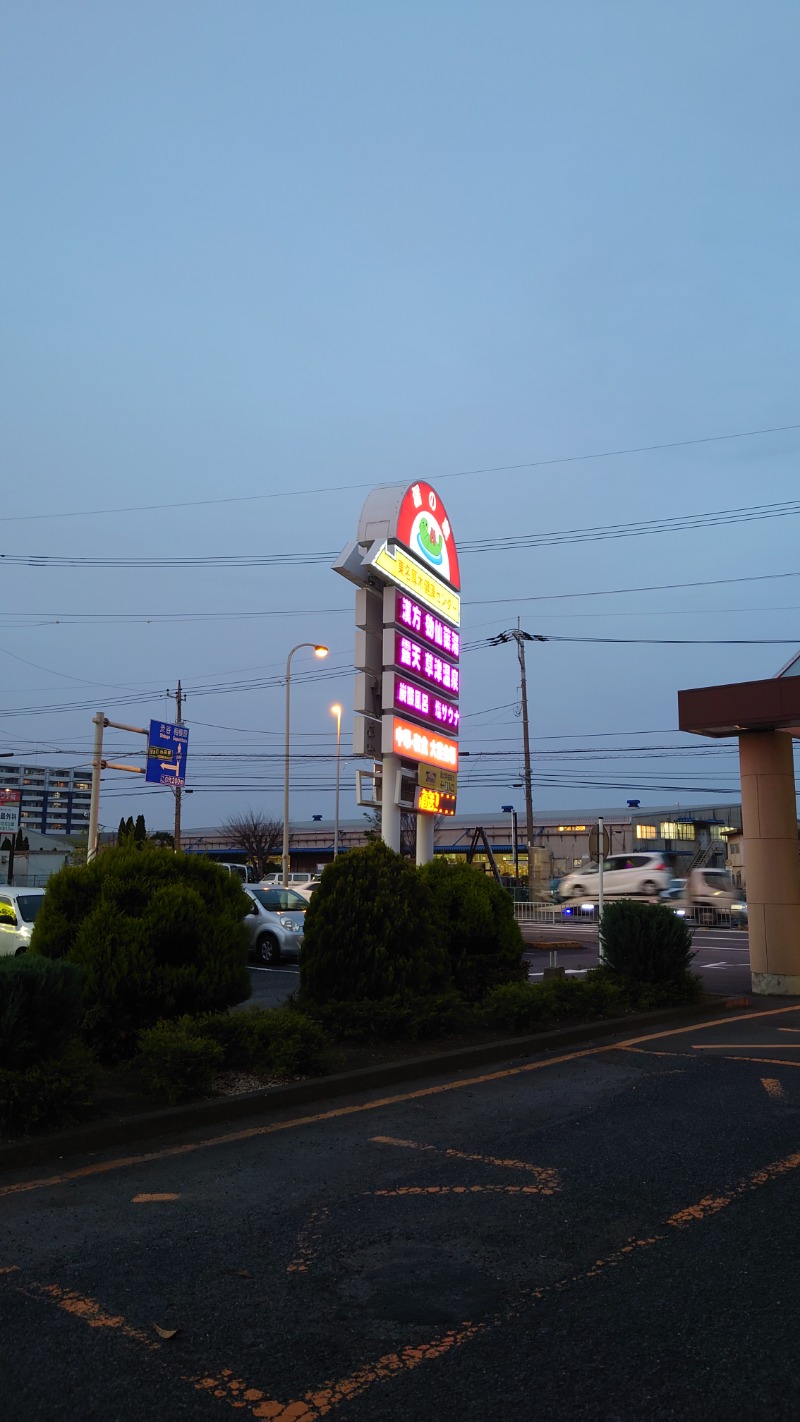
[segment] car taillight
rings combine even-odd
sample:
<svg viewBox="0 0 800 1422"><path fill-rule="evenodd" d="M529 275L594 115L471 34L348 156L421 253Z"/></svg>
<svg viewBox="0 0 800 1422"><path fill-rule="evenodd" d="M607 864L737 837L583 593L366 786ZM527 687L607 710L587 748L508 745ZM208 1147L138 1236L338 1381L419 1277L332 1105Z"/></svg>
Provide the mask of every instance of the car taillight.
<svg viewBox="0 0 800 1422"><path fill-rule="evenodd" d="M655 866L656 871L666 871L666 864L660 863Z"/></svg>

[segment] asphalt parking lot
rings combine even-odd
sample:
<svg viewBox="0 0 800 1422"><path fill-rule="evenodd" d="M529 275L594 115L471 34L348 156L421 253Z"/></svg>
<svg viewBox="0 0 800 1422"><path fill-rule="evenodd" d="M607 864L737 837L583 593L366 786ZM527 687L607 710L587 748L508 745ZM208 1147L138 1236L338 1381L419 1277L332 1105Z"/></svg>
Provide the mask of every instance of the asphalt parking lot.
<svg viewBox="0 0 800 1422"><path fill-rule="evenodd" d="M794 1419L800 1408L795 1276L800 1162L800 1005L771 1000L750 1011L672 1026L397 1090L157 1144L150 1150L61 1162L8 1176L1 1181L0 1350L6 1415L13 1419L63 1418L126 1422L241 1415L287 1422L405 1418L478 1419L558 1414L566 1418Z"/></svg>

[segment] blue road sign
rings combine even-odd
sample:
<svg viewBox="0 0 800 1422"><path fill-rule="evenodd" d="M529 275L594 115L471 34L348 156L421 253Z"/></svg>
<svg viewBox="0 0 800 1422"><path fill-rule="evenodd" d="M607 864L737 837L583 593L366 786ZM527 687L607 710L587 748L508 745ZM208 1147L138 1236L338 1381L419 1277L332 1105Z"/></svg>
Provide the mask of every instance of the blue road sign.
<svg viewBox="0 0 800 1422"><path fill-rule="evenodd" d="M147 748L146 781L152 783L171 786L183 786L185 782L188 741L188 726L151 720Z"/></svg>

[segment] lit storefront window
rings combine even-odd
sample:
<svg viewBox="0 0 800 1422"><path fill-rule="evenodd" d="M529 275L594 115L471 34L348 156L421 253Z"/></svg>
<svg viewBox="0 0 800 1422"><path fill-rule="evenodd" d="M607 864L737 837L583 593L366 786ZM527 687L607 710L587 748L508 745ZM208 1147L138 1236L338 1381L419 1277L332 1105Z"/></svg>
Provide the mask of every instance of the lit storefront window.
<svg viewBox="0 0 800 1422"><path fill-rule="evenodd" d="M693 824L684 822L661 822L660 829L662 838L689 841L695 840L695 827Z"/></svg>
<svg viewBox="0 0 800 1422"><path fill-rule="evenodd" d="M640 824L636 824L636 840L654 840L657 836L656 825Z"/></svg>

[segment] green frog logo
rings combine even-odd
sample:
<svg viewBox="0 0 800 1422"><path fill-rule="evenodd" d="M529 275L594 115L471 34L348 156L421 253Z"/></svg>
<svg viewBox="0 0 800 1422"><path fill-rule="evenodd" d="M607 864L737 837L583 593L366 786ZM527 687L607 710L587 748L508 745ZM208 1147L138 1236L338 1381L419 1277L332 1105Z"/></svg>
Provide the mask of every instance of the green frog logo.
<svg viewBox="0 0 800 1422"><path fill-rule="evenodd" d="M428 561L438 566L442 564L443 558L443 534L435 526L431 526L427 518L423 517L420 522L417 534L418 545Z"/></svg>

